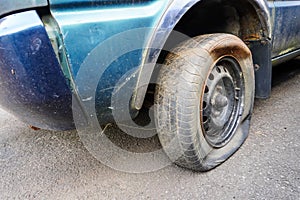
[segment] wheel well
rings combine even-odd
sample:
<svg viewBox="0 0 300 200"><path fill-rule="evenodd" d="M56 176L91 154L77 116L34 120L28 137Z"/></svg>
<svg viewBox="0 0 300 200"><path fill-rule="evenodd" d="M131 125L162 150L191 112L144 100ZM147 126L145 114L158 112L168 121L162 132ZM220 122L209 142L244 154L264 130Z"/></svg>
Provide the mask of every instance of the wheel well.
<svg viewBox="0 0 300 200"><path fill-rule="evenodd" d="M248 41L259 40L265 37L260 19L253 5L247 1L241 1L233 0L229 1L219 0L202 0L191 8L181 19L175 27L174 30L184 34L190 37L193 37L199 35L214 33L229 33L237 36L244 41ZM169 39L172 39L172 35L171 35Z"/></svg>
<svg viewBox="0 0 300 200"><path fill-rule="evenodd" d="M235 35L243 40L249 47L252 53L253 62L255 66L256 92L256 97L261 98L266 98L270 96L271 88L271 73L272 69L271 62L271 37L270 28L271 30L270 17L267 8L263 4L264 0L248 0L244 1L236 0L202 0L197 3L188 10L180 19L173 29L168 38L164 44L157 60L158 65L163 63L168 53L168 51L186 39L186 37L178 37L178 32L191 37L199 35L214 33L227 33ZM133 104L137 110L143 101L148 99L147 98L148 93L153 94L154 87L152 83L148 88L148 92L144 100L143 90L139 90L137 93L138 98ZM159 72L159 67L154 67L151 82L154 83ZM148 71L143 69L141 75L148 76ZM162 22L168 24L168 22Z"/></svg>
<svg viewBox="0 0 300 200"><path fill-rule="evenodd" d="M266 98L270 96L271 88L271 42L264 23L255 5L249 1L227 0L202 0L193 6L180 20L177 24L167 40L163 49L171 49L187 38L183 37L177 37L178 33L179 32L190 37L194 37L199 35L215 33L227 33L232 34L242 39L247 44L251 51L254 64L256 68L255 76L256 80L256 97L261 98ZM163 63L169 51L162 50L157 63ZM153 73L155 77L158 73Z"/></svg>

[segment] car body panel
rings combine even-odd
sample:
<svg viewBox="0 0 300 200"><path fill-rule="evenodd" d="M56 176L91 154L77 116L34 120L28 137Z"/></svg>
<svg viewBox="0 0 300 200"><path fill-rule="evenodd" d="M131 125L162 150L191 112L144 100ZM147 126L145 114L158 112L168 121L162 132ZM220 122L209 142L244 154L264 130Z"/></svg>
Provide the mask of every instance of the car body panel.
<svg viewBox="0 0 300 200"><path fill-rule="evenodd" d="M77 89L88 90L86 83L80 84L76 79L81 66L92 51L107 40L112 39L118 34L137 29L141 30L145 27L144 31L140 31L136 38L129 36L120 42L118 37L115 37L116 41L110 46L106 53L113 56L120 48L125 49L132 49L132 40L135 46L140 46L136 50L129 52L112 62L109 66L105 66L106 69L99 81L96 91L92 91L97 93L96 108L99 119L104 123L111 121L111 100L112 94L121 78L129 71L134 70L131 74L135 74L141 65L143 60L147 43L150 39L155 29L148 27L154 27L159 22L160 17L169 5L169 1L152 0L154 1L139 1L129 4L130 1L95 1L91 2L86 0L80 1L70 1L50 0L51 7L51 12L57 23L60 29L69 63L70 71ZM96 61L93 67L86 72L81 69L81 76L89 76L99 70L99 63L102 60L99 58L98 64ZM80 91L76 91L80 99L87 99L80 94Z"/></svg>
<svg viewBox="0 0 300 200"><path fill-rule="evenodd" d="M0 73L0 103L1 107L7 110L19 118L26 123L40 128L47 129L62 130L74 128L71 105L72 95L66 79L63 74L54 52L46 31L39 17L35 11L28 11L8 16L4 18L0 19Z"/></svg>
<svg viewBox="0 0 300 200"><path fill-rule="evenodd" d="M273 40L272 58L280 56L296 50L300 48L300 14L299 16L300 10L300 0L281 1L275 0L274 3L274 21Z"/></svg>

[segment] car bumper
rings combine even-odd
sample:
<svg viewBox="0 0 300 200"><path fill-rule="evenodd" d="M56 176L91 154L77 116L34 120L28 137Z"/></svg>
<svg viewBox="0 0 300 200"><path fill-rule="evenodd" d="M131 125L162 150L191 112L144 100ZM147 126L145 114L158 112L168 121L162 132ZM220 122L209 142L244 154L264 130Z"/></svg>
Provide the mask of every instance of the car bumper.
<svg viewBox="0 0 300 200"><path fill-rule="evenodd" d="M59 130L65 130L74 128L72 113L72 93L69 86L68 81L65 77L59 64L48 36L43 24L38 15L34 10L11 15L4 18L0 19L0 106L4 109L10 112L18 118L30 125L44 129Z"/></svg>

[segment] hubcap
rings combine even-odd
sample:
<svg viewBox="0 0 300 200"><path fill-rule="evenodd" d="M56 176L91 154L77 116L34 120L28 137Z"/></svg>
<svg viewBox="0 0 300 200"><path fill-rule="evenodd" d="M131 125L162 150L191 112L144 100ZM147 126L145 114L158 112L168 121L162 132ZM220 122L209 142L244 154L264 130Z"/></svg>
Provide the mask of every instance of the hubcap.
<svg viewBox="0 0 300 200"><path fill-rule="evenodd" d="M208 143L214 147L219 148L225 146L229 142L233 135L239 123L241 115L243 111L243 100L244 96L243 91L244 86L243 79L241 73L240 67L236 61L232 58L224 58L218 62L209 75L207 79L203 96L201 118L201 122L204 135Z"/></svg>

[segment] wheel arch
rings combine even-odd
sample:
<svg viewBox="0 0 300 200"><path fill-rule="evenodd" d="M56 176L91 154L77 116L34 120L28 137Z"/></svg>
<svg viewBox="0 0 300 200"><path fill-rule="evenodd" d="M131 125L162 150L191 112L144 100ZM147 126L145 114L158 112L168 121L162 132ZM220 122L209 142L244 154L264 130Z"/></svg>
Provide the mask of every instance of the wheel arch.
<svg viewBox="0 0 300 200"><path fill-rule="evenodd" d="M266 72L270 77L271 65L271 43L272 33L271 20L267 2L264 0L249 0L242 2L235 0L191 0L187 1L177 0L173 0L155 28L155 30L148 44L148 49L146 53L140 69L138 81L131 104L133 109L140 110L143 104L148 84L149 83L155 66L158 60L161 55L161 51L171 38L171 32L174 30L181 32L191 37L195 34L204 34L218 32L230 33L238 36L245 42L247 43L252 52L254 63L257 67L256 77L260 77L264 78L264 82L262 85L260 80L256 78L259 83L259 88L256 92L256 96L265 98L269 96L271 87L271 77L266 79ZM208 21L204 14L202 17L201 14L206 8L217 9L218 13L218 16L226 15L230 15L226 17L232 18L232 20L225 23L227 25L220 28L218 25L223 23L226 18L216 19L214 24L208 28L197 29L190 26L184 26L186 21L190 23L190 19L196 15L196 23L201 23L205 24ZM231 16L230 14L230 10L235 12ZM264 56L260 56L263 52ZM221 9L217 6L221 6Z"/></svg>

